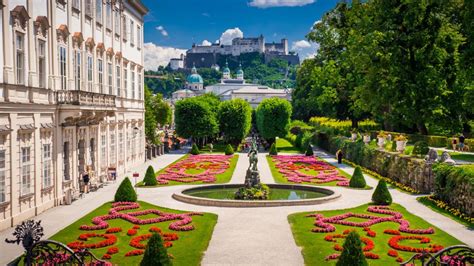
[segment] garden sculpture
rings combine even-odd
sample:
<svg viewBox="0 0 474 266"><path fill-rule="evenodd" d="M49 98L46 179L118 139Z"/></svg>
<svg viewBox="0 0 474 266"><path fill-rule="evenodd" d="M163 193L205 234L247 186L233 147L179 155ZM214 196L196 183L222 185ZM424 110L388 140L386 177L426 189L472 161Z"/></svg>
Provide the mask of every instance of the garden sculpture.
<svg viewBox="0 0 474 266"><path fill-rule="evenodd" d="M249 153L248 152L249 162L249 167L246 174L245 181L245 185L247 188L254 187L260 184L260 180L258 168L257 169L258 159L257 154L258 154L256 141L255 138L252 138L252 142Z"/></svg>
<svg viewBox="0 0 474 266"><path fill-rule="evenodd" d="M428 163L434 163L438 161L438 155L436 150L434 149L430 149L428 153L425 157L425 161Z"/></svg>
<svg viewBox="0 0 474 266"><path fill-rule="evenodd" d="M455 162L451 157L447 151L444 151L441 156L440 161L441 162L451 165L455 165Z"/></svg>

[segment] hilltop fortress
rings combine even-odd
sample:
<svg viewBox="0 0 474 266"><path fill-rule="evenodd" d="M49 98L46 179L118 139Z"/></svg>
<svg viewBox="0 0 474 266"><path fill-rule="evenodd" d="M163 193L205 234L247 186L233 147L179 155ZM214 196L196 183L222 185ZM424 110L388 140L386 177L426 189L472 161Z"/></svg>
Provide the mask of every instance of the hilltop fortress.
<svg viewBox="0 0 474 266"><path fill-rule="evenodd" d="M198 67L219 68L218 64L220 57L227 57L232 56L236 57L246 53L257 53L264 54L266 63L275 58L279 58L288 61L288 63L294 65L300 63L299 56L296 54L289 52L287 39L282 39L280 43L265 43L265 39L262 34L258 37L252 38L236 38L232 40L232 44L228 45L217 43L206 46L193 44L192 48L186 51L186 56L183 55L179 58L174 58L170 60L170 67L175 70L181 68L190 68L194 66Z"/></svg>

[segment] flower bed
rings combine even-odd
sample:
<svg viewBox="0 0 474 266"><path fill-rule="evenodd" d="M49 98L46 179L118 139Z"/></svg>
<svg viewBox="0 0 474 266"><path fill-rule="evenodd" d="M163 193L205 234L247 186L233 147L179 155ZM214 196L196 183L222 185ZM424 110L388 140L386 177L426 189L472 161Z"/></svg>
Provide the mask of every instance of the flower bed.
<svg viewBox="0 0 474 266"><path fill-rule="evenodd" d="M139 265L149 238L155 233L161 234L165 246L169 249L169 253L173 255L173 265L199 265L201 257L209 242L217 218L214 214L188 213L157 207L144 202L133 203L127 202L105 204L66 228L51 238L64 243L74 250L87 248L98 257L109 261L114 265ZM93 221L93 225L87 225L89 221Z"/></svg>
<svg viewBox="0 0 474 266"><path fill-rule="evenodd" d="M276 156L271 156L271 161L277 170L288 182L295 183L327 184L335 181L337 186L349 186L349 180L340 173L337 168L328 163L313 156L293 155L278 155Z"/></svg>
<svg viewBox="0 0 474 266"><path fill-rule="evenodd" d="M209 183L214 183L217 179L217 175L223 174L230 168L233 155L192 155L169 166L157 176L158 183L162 185L167 184L171 181L182 183L192 183L196 182Z"/></svg>
<svg viewBox="0 0 474 266"><path fill-rule="evenodd" d="M445 247L462 243L418 217L411 214L397 204L393 204L389 207L365 205L347 210L337 210L314 213L301 213L289 215L289 219L297 244L302 247L306 265L315 265L322 261L326 260L327 265L334 265L343 250L343 242L346 235L355 229L361 238L363 251L366 258L370 260L369 265L394 265L400 261L422 251L434 253Z"/></svg>

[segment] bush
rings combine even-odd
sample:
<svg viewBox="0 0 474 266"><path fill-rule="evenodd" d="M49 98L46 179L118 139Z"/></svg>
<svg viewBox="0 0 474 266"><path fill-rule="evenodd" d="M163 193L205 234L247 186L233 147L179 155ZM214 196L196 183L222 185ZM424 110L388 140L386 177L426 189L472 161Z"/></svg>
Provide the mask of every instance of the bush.
<svg viewBox="0 0 474 266"><path fill-rule="evenodd" d="M115 202L136 202L137 200L137 195L133 187L129 178L125 177L126 178L122 181L115 194L114 199Z"/></svg>
<svg viewBox="0 0 474 266"><path fill-rule="evenodd" d="M230 144L227 144L226 148L225 149L225 155L232 155L234 154L234 150Z"/></svg>
<svg viewBox="0 0 474 266"><path fill-rule="evenodd" d="M366 186L366 182L361 169L359 166L357 166L351 178L349 183L349 187L356 188L365 188Z"/></svg>
<svg viewBox="0 0 474 266"><path fill-rule="evenodd" d="M278 151L276 147L276 143L273 143L270 148L269 154L272 155L277 155L278 153Z"/></svg>
<svg viewBox="0 0 474 266"><path fill-rule="evenodd" d="M142 266L152 266L157 265L161 266L172 265L172 263L170 259L161 237L159 234L154 233L148 242L145 251L144 255L140 264Z"/></svg>
<svg viewBox="0 0 474 266"><path fill-rule="evenodd" d="M359 236L356 231L351 231L347 236L344 242L343 246L343 250L335 266L349 266L347 265L356 266L363 266L368 265L364 254L362 248L362 243Z"/></svg>
<svg viewBox="0 0 474 266"><path fill-rule="evenodd" d="M289 127L291 114L292 114L292 109L291 105L287 100L278 98L267 98L262 101L258 106L256 110L256 123L258 131L261 137L267 140L271 140L277 137L283 137L287 135Z"/></svg>
<svg viewBox="0 0 474 266"><path fill-rule="evenodd" d="M396 141L392 141L391 146L391 151L394 152L396 151L396 147L397 147Z"/></svg>
<svg viewBox="0 0 474 266"><path fill-rule="evenodd" d="M152 166L150 165L147 169L145 176L143 180L143 184L146 186L154 186L158 184L155 174L155 172Z"/></svg>
<svg viewBox="0 0 474 266"><path fill-rule="evenodd" d="M429 148L428 143L427 143L424 141L419 141L415 143L414 146L412 153L414 155L420 156L425 155L429 152Z"/></svg>
<svg viewBox="0 0 474 266"><path fill-rule="evenodd" d="M195 143L192 145L192 148L190 152L192 155L198 155L200 153L199 149Z"/></svg>
<svg viewBox="0 0 474 266"><path fill-rule="evenodd" d="M311 145L308 145L305 153L306 156L313 156L314 154L313 149Z"/></svg>
<svg viewBox="0 0 474 266"><path fill-rule="evenodd" d="M386 183L384 180L379 180L378 184L372 196L372 202L377 205L390 205L392 202L392 198L389 191L388 190Z"/></svg>

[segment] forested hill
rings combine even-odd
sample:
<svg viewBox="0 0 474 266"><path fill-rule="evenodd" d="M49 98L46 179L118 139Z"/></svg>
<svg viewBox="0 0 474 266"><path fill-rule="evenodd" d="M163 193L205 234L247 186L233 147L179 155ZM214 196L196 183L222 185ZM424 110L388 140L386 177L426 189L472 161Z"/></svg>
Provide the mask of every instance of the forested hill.
<svg viewBox="0 0 474 266"><path fill-rule="evenodd" d="M218 63L223 69L227 60L233 76L241 63L245 74L245 79L249 82L265 85L275 88L293 88L295 84L297 66L289 65L285 60L279 59L274 59L266 64L264 58L263 54L255 53L248 53L236 57L230 56L220 58ZM155 76L160 78L153 78L145 77L145 82L154 93L161 93L164 97L169 98L173 92L183 88L185 83L186 78L189 74L189 70L172 71L169 67L160 67L155 71L146 71L145 74ZM217 83L220 80L222 73L209 68L199 68L198 73L204 78L204 86Z"/></svg>

